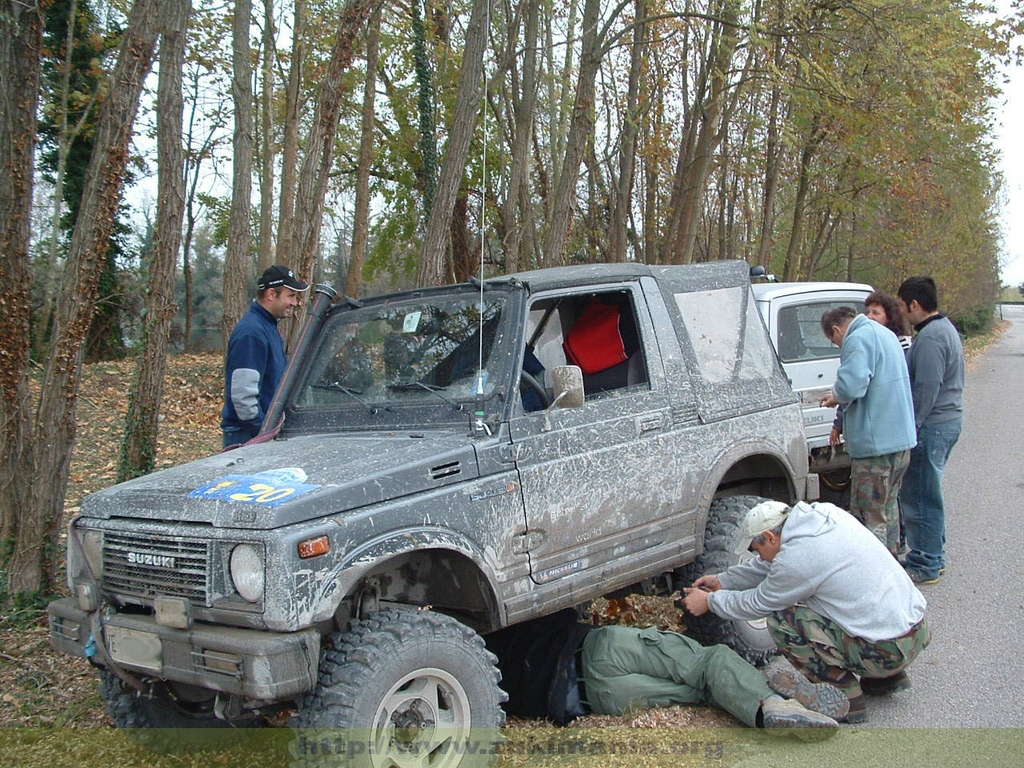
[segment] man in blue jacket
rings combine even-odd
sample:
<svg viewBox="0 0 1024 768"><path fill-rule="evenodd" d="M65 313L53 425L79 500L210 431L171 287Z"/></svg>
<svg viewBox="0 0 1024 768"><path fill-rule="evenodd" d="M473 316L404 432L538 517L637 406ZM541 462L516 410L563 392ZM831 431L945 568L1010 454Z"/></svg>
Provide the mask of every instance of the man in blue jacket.
<svg viewBox="0 0 1024 768"><path fill-rule="evenodd" d="M899 490L910 460L910 449L916 445L916 434L909 376L904 352L897 338L889 329L848 307L839 307L825 311L821 321L822 329L827 338L841 347L840 364L832 391L821 399L821 405L828 407L844 404L844 432L847 450L852 460L850 512L864 523L895 556L899 541Z"/></svg>
<svg viewBox="0 0 1024 768"><path fill-rule="evenodd" d="M258 434L271 401L280 382L286 365L284 342L278 330L278 320L291 316L298 303L298 295L309 288L308 284L300 281L288 267L275 265L264 271L257 284L257 296L253 301L249 311L239 322L231 334L226 357L225 384L225 403L222 414L223 445L225 449L247 442Z"/></svg>

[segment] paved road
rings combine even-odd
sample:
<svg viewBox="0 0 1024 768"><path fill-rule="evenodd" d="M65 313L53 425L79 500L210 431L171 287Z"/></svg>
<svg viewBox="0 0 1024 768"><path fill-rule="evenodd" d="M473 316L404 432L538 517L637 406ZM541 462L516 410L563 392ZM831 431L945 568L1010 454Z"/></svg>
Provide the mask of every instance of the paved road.
<svg viewBox="0 0 1024 768"><path fill-rule="evenodd" d="M1024 306L1004 306L1003 317L1013 324L993 347L969 366L965 399L965 429L947 467L944 486L947 505L947 574L939 583L921 588L927 599L934 640L909 670L913 688L890 697L869 699L869 719L864 725L844 726L838 737L817 746L779 742L765 744L731 763L736 768L855 767L958 768L1019 768L1024 765L1024 488Z"/></svg>
<svg viewBox="0 0 1024 768"><path fill-rule="evenodd" d="M995 346L970 365L967 378L964 430L947 467L944 484L947 507L947 574L938 584L921 587L928 601L934 641L910 670L914 688L904 694L872 701L868 724L879 727L1024 727L1024 486L1024 306L1005 305L1002 316L1012 324Z"/></svg>

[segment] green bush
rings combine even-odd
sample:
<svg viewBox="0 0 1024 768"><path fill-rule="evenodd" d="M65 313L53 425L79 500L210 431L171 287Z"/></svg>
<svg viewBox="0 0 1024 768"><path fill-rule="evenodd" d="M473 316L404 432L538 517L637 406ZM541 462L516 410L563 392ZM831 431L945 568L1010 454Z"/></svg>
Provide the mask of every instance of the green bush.
<svg viewBox="0 0 1024 768"><path fill-rule="evenodd" d="M963 335L968 338L988 333L994 328L995 310L993 305L982 305L968 312L951 319Z"/></svg>

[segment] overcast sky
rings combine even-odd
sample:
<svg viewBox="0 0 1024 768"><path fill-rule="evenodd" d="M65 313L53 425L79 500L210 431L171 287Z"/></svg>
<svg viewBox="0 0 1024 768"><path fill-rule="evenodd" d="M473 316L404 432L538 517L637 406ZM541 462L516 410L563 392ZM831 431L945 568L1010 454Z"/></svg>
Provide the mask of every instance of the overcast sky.
<svg viewBox="0 0 1024 768"><path fill-rule="evenodd" d="M1004 85L1004 97L997 111L999 117L997 145L1002 154L1001 168L1004 178L1003 200L1004 204L1002 215L1004 242L1001 274L1004 283L1016 286L1024 281L1024 70L1020 66L1006 69L1010 81ZM999 0L998 6L1006 13L1009 9L1011 0ZM1018 39L1015 44L1024 44L1024 40Z"/></svg>

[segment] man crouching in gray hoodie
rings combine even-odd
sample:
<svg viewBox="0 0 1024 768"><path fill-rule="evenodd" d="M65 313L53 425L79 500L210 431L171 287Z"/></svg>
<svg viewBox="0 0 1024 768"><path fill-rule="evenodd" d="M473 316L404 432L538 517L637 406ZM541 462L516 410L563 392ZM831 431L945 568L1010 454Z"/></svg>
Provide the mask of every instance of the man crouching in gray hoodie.
<svg viewBox="0 0 1024 768"><path fill-rule="evenodd" d="M926 600L902 567L874 535L847 512L831 504L798 502L791 508L779 501L765 501L750 509L740 529L737 554L748 550L759 555L717 574L704 575L685 591L684 607L696 616L710 612L729 620L752 620L767 617L768 630L780 651L802 675L787 669L776 670L769 678L769 685L783 696L794 697L803 685L827 681L844 692L851 703L844 721L854 723L866 720L865 695L883 695L910 687L905 669L930 642L931 632L925 617Z"/></svg>

